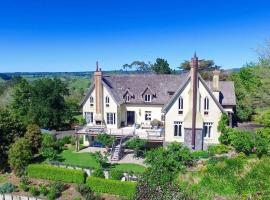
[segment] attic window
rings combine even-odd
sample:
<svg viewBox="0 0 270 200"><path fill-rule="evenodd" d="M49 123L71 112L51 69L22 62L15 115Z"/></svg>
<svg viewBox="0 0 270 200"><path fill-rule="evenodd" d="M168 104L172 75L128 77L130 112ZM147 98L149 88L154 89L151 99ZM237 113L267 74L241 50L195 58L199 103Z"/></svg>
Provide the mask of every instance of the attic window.
<svg viewBox="0 0 270 200"><path fill-rule="evenodd" d="M93 107L94 103L94 99L91 95L90 97L90 106Z"/></svg>
<svg viewBox="0 0 270 200"><path fill-rule="evenodd" d="M152 99L150 94L146 94L144 97L145 102L151 102Z"/></svg>
<svg viewBox="0 0 270 200"><path fill-rule="evenodd" d="M170 95L173 95L174 93L174 91L168 91L169 96Z"/></svg>
<svg viewBox="0 0 270 200"><path fill-rule="evenodd" d="M105 98L105 101L106 107L109 107L110 99L107 95Z"/></svg>
<svg viewBox="0 0 270 200"><path fill-rule="evenodd" d="M209 111L209 101L208 97L205 97L204 102L204 114L206 114L207 115Z"/></svg>
<svg viewBox="0 0 270 200"><path fill-rule="evenodd" d="M178 114L183 114L183 98L181 97L179 97L178 102Z"/></svg>
<svg viewBox="0 0 270 200"><path fill-rule="evenodd" d="M127 102L130 102L130 96L127 94L125 98L126 103Z"/></svg>

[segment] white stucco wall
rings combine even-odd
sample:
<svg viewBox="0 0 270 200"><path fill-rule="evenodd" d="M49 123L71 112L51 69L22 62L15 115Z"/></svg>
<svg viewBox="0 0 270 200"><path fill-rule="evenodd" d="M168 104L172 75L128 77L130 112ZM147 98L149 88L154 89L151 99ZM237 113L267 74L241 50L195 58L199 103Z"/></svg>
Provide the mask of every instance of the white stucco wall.
<svg viewBox="0 0 270 200"><path fill-rule="evenodd" d="M183 128L182 136L180 137L175 137L174 134L174 121L178 121L183 122L183 127L184 127L186 122L184 121L185 117L191 108L191 103L192 103L189 96L190 86L191 86L190 82L189 82L184 90L178 96L165 116L165 142L171 142L175 141L180 142L184 142L184 136L185 132ZM215 144L219 143L218 138L220 134L217 129L218 123L222 114L221 110L211 97L207 90L206 89L202 84L203 83L199 82L198 95L198 99L197 97L198 103L197 109L199 113L199 103L201 108L200 112L203 120L203 122L209 122L213 123L211 132L212 134L210 138L206 138L205 137L204 142L210 144ZM183 112L183 114L178 114L178 99L181 95L182 97L184 102L183 103L184 107ZM209 108L208 115L204 115L204 98L207 96L209 99ZM201 94L201 102L199 102L199 97Z"/></svg>

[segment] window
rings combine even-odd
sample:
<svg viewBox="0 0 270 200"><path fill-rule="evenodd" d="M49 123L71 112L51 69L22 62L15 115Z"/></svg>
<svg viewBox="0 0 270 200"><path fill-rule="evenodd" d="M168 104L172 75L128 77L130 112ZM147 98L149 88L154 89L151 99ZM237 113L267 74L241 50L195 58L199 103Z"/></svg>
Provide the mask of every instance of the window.
<svg viewBox="0 0 270 200"><path fill-rule="evenodd" d="M93 107L94 103L94 99L91 95L90 97L90 106Z"/></svg>
<svg viewBox="0 0 270 200"><path fill-rule="evenodd" d="M211 123L207 122L205 124L204 122L203 129L203 136L209 138L212 136L212 127L213 123L209 122Z"/></svg>
<svg viewBox="0 0 270 200"><path fill-rule="evenodd" d="M85 119L87 124L92 123L93 123L93 112L85 112Z"/></svg>
<svg viewBox="0 0 270 200"><path fill-rule="evenodd" d="M204 114L208 114L209 108L209 101L208 97L205 97L204 102Z"/></svg>
<svg viewBox="0 0 270 200"><path fill-rule="evenodd" d="M127 102L131 101L130 100L130 96L128 95L126 95L125 100Z"/></svg>
<svg viewBox="0 0 270 200"><path fill-rule="evenodd" d="M151 121L151 111L145 111L145 120L147 121Z"/></svg>
<svg viewBox="0 0 270 200"><path fill-rule="evenodd" d="M178 114L183 114L183 98L181 97L179 97L178 102Z"/></svg>
<svg viewBox="0 0 270 200"><path fill-rule="evenodd" d="M107 113L107 124L115 124L115 113Z"/></svg>
<svg viewBox="0 0 270 200"><path fill-rule="evenodd" d="M182 135L182 122L178 121L174 121L174 136L177 137L181 137Z"/></svg>
<svg viewBox="0 0 270 200"><path fill-rule="evenodd" d="M151 102L151 95L150 94L146 94L144 97L146 98L144 98L145 102Z"/></svg>
<svg viewBox="0 0 270 200"><path fill-rule="evenodd" d="M110 99L107 95L105 98L105 101L106 107L109 107Z"/></svg>

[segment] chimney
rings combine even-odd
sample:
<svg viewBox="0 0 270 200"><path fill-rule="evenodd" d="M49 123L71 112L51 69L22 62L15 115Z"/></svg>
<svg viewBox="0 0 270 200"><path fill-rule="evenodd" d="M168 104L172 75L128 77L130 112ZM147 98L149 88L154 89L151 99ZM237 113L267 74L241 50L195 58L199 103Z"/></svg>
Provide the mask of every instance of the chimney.
<svg viewBox="0 0 270 200"><path fill-rule="evenodd" d="M216 68L213 72L213 91L215 92L219 92L220 91L219 84L219 80L220 70L216 70Z"/></svg>
<svg viewBox="0 0 270 200"><path fill-rule="evenodd" d="M94 75L95 93L95 101L96 105L95 124L98 125L102 125L103 121L103 95L102 78L102 72L100 68L99 69L98 60L96 63L96 72L95 70Z"/></svg>
<svg viewBox="0 0 270 200"><path fill-rule="evenodd" d="M196 131L196 121L197 103L197 85L198 77L197 73L198 69L198 57L196 56L196 52L195 52L193 57L191 60L191 80L192 98L192 145L191 143L192 149L195 149L195 145Z"/></svg>

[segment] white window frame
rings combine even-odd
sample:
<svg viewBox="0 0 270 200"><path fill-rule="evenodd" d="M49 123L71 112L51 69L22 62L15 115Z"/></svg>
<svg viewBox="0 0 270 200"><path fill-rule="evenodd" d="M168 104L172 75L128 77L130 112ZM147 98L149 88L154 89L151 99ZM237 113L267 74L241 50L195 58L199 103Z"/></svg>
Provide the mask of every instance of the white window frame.
<svg viewBox="0 0 270 200"><path fill-rule="evenodd" d="M173 127L173 131L174 137L182 137L183 135L183 122L179 121L174 121Z"/></svg>
<svg viewBox="0 0 270 200"><path fill-rule="evenodd" d="M204 122L203 125L203 134L204 138L212 138L213 123L214 122Z"/></svg>
<svg viewBox="0 0 270 200"><path fill-rule="evenodd" d="M152 98L150 94L145 94L144 97L144 101L147 102L151 102L152 100Z"/></svg>
<svg viewBox="0 0 270 200"><path fill-rule="evenodd" d="M93 112L85 112L84 115L85 119L87 124L93 123ZM89 121L87 121L87 117L89 114Z"/></svg>
<svg viewBox="0 0 270 200"><path fill-rule="evenodd" d="M90 107L93 107L94 105L94 97L92 96L91 95L89 99L90 103Z"/></svg>
<svg viewBox="0 0 270 200"><path fill-rule="evenodd" d="M204 114L208 114L209 110L209 106L210 102L209 104L209 99L210 98L206 97L204 99Z"/></svg>
<svg viewBox="0 0 270 200"><path fill-rule="evenodd" d="M183 114L183 99L181 95L178 99L178 114Z"/></svg>
<svg viewBox="0 0 270 200"><path fill-rule="evenodd" d="M145 121L151 121L152 117L152 112L150 111L145 111Z"/></svg>
<svg viewBox="0 0 270 200"><path fill-rule="evenodd" d="M115 123L115 118L116 120L115 115L115 113L110 113L112 112L108 113L107 112L106 118L107 124L114 125Z"/></svg>
<svg viewBox="0 0 270 200"><path fill-rule="evenodd" d="M126 103L127 102L130 102L130 96L127 94L125 98Z"/></svg>
<svg viewBox="0 0 270 200"><path fill-rule="evenodd" d="M105 100L106 107L109 107L110 101L110 99L108 95L107 97L106 95Z"/></svg>

